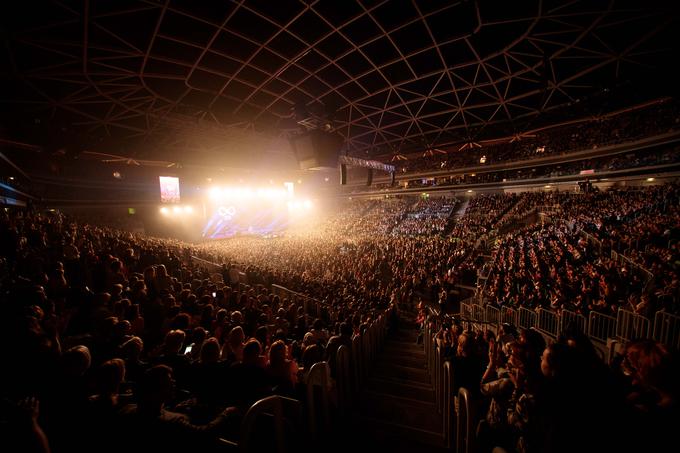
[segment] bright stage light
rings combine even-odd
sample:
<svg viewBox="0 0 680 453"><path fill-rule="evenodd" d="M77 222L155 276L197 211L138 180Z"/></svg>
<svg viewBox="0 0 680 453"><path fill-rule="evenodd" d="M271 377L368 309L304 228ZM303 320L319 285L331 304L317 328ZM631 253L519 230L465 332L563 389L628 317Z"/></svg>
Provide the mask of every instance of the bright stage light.
<svg viewBox="0 0 680 453"><path fill-rule="evenodd" d="M284 186L286 189L286 193L288 198L293 198L294 196L294 183L290 182L284 182Z"/></svg>
<svg viewBox="0 0 680 453"><path fill-rule="evenodd" d="M297 200L287 202L289 210L296 213L301 213L307 210L312 209L313 203L309 200L303 200L305 201Z"/></svg>
<svg viewBox="0 0 680 453"><path fill-rule="evenodd" d="M171 207L167 206L160 207L159 211L163 216L167 217L171 217L175 218L182 217L185 215L191 215L194 211L192 206L186 205L176 205Z"/></svg>
<svg viewBox="0 0 680 453"><path fill-rule="evenodd" d="M247 187L230 187L220 188L216 187L209 190L208 195L210 200L217 202L220 202L226 200L233 200L258 198L271 200L282 199L287 197L292 198L289 190L260 187L255 189Z"/></svg>
<svg viewBox="0 0 680 453"><path fill-rule="evenodd" d="M209 195L210 199L216 200L220 198L222 194L222 193L220 189L216 187L214 187L209 190Z"/></svg>

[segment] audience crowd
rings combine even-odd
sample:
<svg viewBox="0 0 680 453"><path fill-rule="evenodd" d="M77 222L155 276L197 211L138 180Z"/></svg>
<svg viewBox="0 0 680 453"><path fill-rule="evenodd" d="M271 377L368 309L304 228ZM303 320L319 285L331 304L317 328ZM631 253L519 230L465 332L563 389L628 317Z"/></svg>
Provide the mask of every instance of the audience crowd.
<svg viewBox="0 0 680 453"><path fill-rule="evenodd" d="M305 399L301 388L312 365L327 360L333 378L336 352L389 306L413 307L421 301L446 307L459 285L474 285L489 252L491 271L482 292L488 304L503 306L614 314L619 307L650 317L658 310L679 314L678 251L680 185L668 185L578 193L539 192L482 195L463 201L444 198L353 200L340 212L315 228L274 238L243 237L194 245L71 221L58 212L4 211L0 220L0 295L4 320L5 367L2 378L5 442L33 443L37 451L177 451L199 447L210 451L219 437L234 438L245 410L260 397L276 394ZM490 333L467 332L459 325L442 325L437 339L454 366L456 385L489 399L488 415L480 428L482 442L512 451L573 451L578 446L569 435L571 429L611 433L623 409L632 411L658 435L677 414L677 383L666 348L646 341L629 345L621 374L607 369L579 333L547 347L532 331L500 336L497 343ZM304 296L319 302L321 308L311 318L304 308ZM548 211L551 218L530 217ZM291 290L275 296L278 286Z"/></svg>

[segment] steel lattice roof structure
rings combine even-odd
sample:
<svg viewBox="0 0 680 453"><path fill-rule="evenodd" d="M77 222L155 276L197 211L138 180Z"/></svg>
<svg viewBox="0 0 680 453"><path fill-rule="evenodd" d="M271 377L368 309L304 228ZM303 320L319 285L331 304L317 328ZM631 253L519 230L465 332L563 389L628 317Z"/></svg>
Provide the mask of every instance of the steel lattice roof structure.
<svg viewBox="0 0 680 453"><path fill-rule="evenodd" d="M3 3L2 89L0 99L6 135L37 128L67 135L92 150L150 158L190 158L191 153L223 153L227 143L292 135L302 126L327 128L345 136L348 155L372 156L436 147L519 132L531 122L556 121L582 99L623 86L643 96L662 92L675 75L672 60L677 54L677 15L672 2L601 0L446 1L438 0L268 0L214 1L188 0L47 0Z"/></svg>

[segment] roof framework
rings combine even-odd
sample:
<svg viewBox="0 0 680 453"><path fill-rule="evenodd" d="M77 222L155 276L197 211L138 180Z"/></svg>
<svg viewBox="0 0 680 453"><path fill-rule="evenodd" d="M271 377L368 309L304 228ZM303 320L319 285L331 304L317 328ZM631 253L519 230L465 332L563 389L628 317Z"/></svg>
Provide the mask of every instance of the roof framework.
<svg viewBox="0 0 680 453"><path fill-rule="evenodd" d="M303 119L320 126L322 122L345 137L349 154L371 156L410 149L440 147L514 131L527 120L578 101L581 97L620 82L633 80L644 88L675 51L667 38L676 15L653 2L583 0L565 1L534 0L519 2L382 0L303 0L198 2L190 0L129 0L110 2L87 0L53 0L47 2L5 2L6 25L4 87L0 101L15 110L64 120L80 134L103 142L109 138L143 144L146 151L132 151L153 156L153 148L220 151L226 138L232 142L257 134L291 134Z"/></svg>

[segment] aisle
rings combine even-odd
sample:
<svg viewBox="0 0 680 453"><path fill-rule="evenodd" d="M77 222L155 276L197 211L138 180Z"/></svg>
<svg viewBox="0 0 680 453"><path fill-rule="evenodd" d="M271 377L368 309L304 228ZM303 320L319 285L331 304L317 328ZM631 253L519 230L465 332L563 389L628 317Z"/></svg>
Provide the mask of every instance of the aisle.
<svg viewBox="0 0 680 453"><path fill-rule="evenodd" d="M389 451L443 451L442 416L436 411L435 392L426 368L426 358L423 346L416 344L417 331L415 323L409 313L403 313L399 328L396 332L390 332L386 338L385 345L366 381L358 403L350 418L348 429L352 437L362 449L374 447Z"/></svg>

